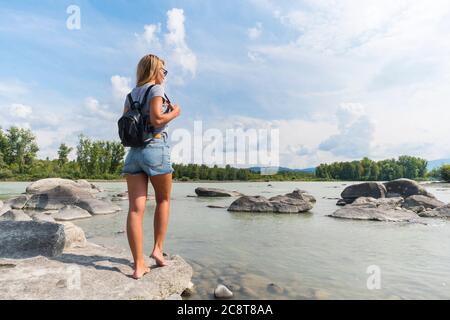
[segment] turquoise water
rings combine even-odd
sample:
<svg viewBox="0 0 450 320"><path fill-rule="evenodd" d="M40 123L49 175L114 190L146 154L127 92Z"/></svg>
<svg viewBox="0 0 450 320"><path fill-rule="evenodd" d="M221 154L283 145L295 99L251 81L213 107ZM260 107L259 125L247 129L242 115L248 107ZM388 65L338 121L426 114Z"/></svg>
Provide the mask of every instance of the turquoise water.
<svg viewBox="0 0 450 320"><path fill-rule="evenodd" d="M233 290L236 298L249 299L450 299L450 221L430 219L428 225L363 221L338 220L326 216L336 210L336 200L326 198L337 198L347 183L325 182L269 182L254 183L174 183L168 233L164 248L165 252L180 255L195 267L193 281L197 289L193 299L210 299L217 284L225 283ZM310 214L271 214L231 213L225 209L207 208L209 204L228 206L233 198L193 198L194 189L199 186L216 187L239 191L245 194L269 196L287 193L297 188L306 190L316 197L317 202ZM100 216L74 222L84 229L89 241L113 247L129 248L124 231L128 202L119 202L123 209L120 213L107 216ZM144 223L146 252L150 253L153 243L153 219L154 201L149 199ZM0 200L23 192L28 183L12 183L0 182ZM425 186L442 201L450 203L450 185L433 184ZM367 289L367 268L374 265L380 270L380 288L372 290ZM98 183L105 191L104 196L127 190L125 183Z"/></svg>

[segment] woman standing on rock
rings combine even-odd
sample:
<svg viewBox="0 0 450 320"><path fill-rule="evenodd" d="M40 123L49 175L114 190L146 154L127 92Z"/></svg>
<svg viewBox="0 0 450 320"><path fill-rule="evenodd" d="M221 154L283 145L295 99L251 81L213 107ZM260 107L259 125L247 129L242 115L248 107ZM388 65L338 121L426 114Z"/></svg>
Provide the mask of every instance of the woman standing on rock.
<svg viewBox="0 0 450 320"><path fill-rule="evenodd" d="M163 83L168 72L164 69L165 62L155 55L149 54L142 58L137 67L137 86L132 90L131 95L133 101L140 101L144 106L142 110L143 117L148 117L147 121L148 125L145 134L147 144L143 147L130 149L126 157L122 174L126 176L129 200L129 209L127 221L127 236L134 260L134 278L138 279L151 270L144 262L143 249L143 220L147 197L149 179L154 189L156 202L156 207L154 215L154 246L150 256L155 260L158 266L166 266L163 255L163 245L168 223L173 170L170 159L170 148L167 142L167 124L180 115L180 107L176 105L170 105L164 90ZM126 98L124 109L124 114L128 111L130 103Z"/></svg>

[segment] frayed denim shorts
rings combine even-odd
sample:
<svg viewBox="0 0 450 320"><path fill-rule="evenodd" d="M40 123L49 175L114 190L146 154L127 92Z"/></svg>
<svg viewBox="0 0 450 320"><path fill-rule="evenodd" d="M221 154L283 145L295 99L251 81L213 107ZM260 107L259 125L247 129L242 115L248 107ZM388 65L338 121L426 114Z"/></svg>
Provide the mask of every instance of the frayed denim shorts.
<svg viewBox="0 0 450 320"><path fill-rule="evenodd" d="M170 146L168 145L166 135L162 135L162 138L152 138L148 144L144 147L135 148L131 147L125 159L124 166L121 175L124 176L129 174L134 175L144 173L149 176L153 176L174 173L170 158Z"/></svg>

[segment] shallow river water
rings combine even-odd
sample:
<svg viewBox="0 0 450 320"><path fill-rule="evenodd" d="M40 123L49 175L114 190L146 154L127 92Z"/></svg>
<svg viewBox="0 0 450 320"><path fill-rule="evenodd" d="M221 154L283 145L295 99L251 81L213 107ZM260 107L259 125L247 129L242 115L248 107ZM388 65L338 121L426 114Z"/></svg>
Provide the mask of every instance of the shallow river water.
<svg viewBox="0 0 450 320"><path fill-rule="evenodd" d="M214 289L220 282L230 287L238 299L450 299L450 220L428 219L428 225L418 224L339 220L327 216L337 209L335 200L346 185L352 183L324 182L254 182L248 183L174 183L169 226L164 248L165 253L180 255L194 267L193 282L197 291L190 299L212 299ZM197 186L217 187L234 190L250 195L262 195L267 197L290 192L297 188L306 190L317 198L317 203L310 213L302 214L232 213L220 208L208 208L207 205L229 205L234 198L203 198L189 197ZM75 221L84 230L89 241L111 247L128 248L125 230L128 201L118 202L123 210L116 214ZM148 200L145 222L145 251L149 254L153 244L153 222L154 200ZM24 192L27 182L0 182L0 199L5 199ZM443 184L424 185L443 202L450 203L450 186ZM126 190L126 184L121 182L96 183L103 188L107 196ZM380 281L374 282L370 270L376 270ZM379 288L372 289L374 283L379 283Z"/></svg>

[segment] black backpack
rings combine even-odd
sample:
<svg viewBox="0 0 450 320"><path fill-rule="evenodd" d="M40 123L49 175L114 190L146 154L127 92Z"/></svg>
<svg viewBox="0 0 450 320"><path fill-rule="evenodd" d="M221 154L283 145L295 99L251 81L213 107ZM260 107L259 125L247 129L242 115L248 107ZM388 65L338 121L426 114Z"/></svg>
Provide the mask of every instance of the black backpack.
<svg viewBox="0 0 450 320"><path fill-rule="evenodd" d="M149 115L143 115L142 112L145 103L146 103L149 92L154 85L150 85L146 90L142 102L132 100L131 91L127 96L130 105L128 110L118 121L118 130L121 143L126 147L142 147L146 145L149 139L146 140L146 133L153 133L154 127L148 124ZM170 101L166 94L164 94L166 102L170 105ZM166 112L167 112L171 109L169 108Z"/></svg>
<svg viewBox="0 0 450 320"><path fill-rule="evenodd" d="M146 103L147 97L151 89L155 85L151 85L146 91L142 103L138 101L133 101L131 94L130 92L127 96L129 103L129 108L127 112L118 120L118 131L121 142L125 147L142 147L146 145L145 136L146 131L148 123L148 115L143 115L142 110L144 106L143 104Z"/></svg>

